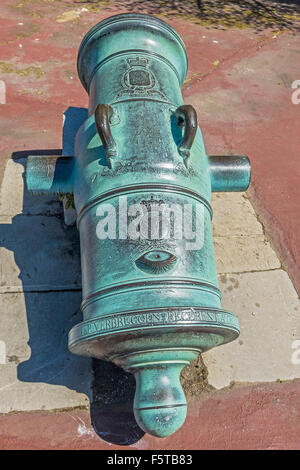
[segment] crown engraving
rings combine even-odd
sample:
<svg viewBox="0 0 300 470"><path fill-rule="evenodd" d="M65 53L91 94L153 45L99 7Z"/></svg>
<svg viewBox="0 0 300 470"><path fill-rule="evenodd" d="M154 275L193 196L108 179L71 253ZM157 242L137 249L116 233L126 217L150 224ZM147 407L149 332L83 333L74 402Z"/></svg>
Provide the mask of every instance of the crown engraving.
<svg viewBox="0 0 300 470"><path fill-rule="evenodd" d="M149 63L148 59L140 57L136 57L134 58L128 58L127 60L128 64L132 67L148 67Z"/></svg>
<svg viewBox="0 0 300 470"><path fill-rule="evenodd" d="M151 198L147 200L142 200L140 204L145 205L148 211L155 210L159 210L161 205L163 205L166 203L162 200L155 200L153 196L151 196Z"/></svg>

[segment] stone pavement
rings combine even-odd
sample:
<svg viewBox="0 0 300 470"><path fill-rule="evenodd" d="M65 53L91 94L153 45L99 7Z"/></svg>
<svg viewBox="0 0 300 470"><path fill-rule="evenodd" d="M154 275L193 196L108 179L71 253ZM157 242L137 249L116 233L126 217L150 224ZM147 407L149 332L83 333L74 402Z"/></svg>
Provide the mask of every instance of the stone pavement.
<svg viewBox="0 0 300 470"><path fill-rule="evenodd" d="M287 30L279 34L273 30L233 29L217 29L181 19L168 20L182 36L186 44L190 61L188 77L184 86L185 101L196 107L208 154L245 154L250 157L253 169L251 188L246 194L215 194L213 198L214 219L213 224L217 266L224 307L238 316L242 333L237 341L202 354L208 377L203 385L192 366L190 370L194 386L187 424L172 437L162 440L143 435L133 420L131 410L133 379L115 368L72 355L67 349L67 334L71 327L80 321L81 280L78 236L75 227L64 226L61 202L52 197L32 197L24 186L24 168L26 155L50 150L55 155L61 148L61 116L69 106L86 107L87 98L76 76L76 55L81 37L96 22L117 12L95 3L93 10L87 2L80 10L70 2L47 2L7 0L1 3L1 38L0 77L6 88L5 104L0 105L1 148L0 175L0 411L0 448L111 448L111 444L129 445L133 448L299 448L300 346L300 304L296 289L300 286L299 216L298 201L300 196L299 173L299 106L291 104L292 82L298 78L300 35ZM120 398L112 399L105 377Z"/></svg>

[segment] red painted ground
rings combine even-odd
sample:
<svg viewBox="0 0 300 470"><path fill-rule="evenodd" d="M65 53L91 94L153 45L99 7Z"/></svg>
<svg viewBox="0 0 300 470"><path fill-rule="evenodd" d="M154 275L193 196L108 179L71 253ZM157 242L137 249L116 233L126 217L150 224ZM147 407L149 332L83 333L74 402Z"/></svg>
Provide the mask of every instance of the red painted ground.
<svg viewBox="0 0 300 470"><path fill-rule="evenodd" d="M25 413L0 416L0 449L101 449L112 450L131 449L144 450L148 449L161 450L218 449L300 449L300 415L299 400L300 380L289 383L283 384L264 384L215 393L207 396L200 403L190 404L188 417L184 426L171 437L163 439L156 438L146 435L136 442L129 446L117 446L109 444L97 436L91 426L88 411L73 411L57 413Z"/></svg>
<svg viewBox="0 0 300 470"><path fill-rule="evenodd" d="M291 104L292 82L300 77L299 62L300 37L291 32L275 35L270 30L257 33L250 29L238 30L209 29L180 20L168 20L182 36L186 45L190 63L188 79L184 88L184 100L196 107L208 154L247 154L251 159L253 174L249 195L296 287L300 293L300 219L299 206L300 194L299 132L300 105ZM0 181L5 162L15 152L61 148L61 115L68 106L87 106L87 96L77 78L76 69L77 50L82 37L92 25L117 11L85 12L77 20L59 23L56 18L60 13L82 6L75 2L3 0L0 7L0 79L5 81L7 90L6 105L0 105ZM130 447L139 449L252 448L275 449L300 447L299 381L288 384L260 385L211 395L202 402L190 406L188 419L184 428L169 439L159 440L146 436ZM74 411L54 414L18 414L0 417L0 448L112 448L91 431L88 411Z"/></svg>

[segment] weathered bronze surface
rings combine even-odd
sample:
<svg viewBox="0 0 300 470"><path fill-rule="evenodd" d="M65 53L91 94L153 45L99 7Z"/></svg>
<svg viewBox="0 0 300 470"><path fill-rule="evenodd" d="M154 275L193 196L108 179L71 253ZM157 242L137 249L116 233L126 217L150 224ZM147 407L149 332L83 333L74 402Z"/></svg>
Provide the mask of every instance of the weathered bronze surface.
<svg viewBox="0 0 300 470"><path fill-rule="evenodd" d="M77 224L80 233L83 295L82 308L84 321L72 329L69 335L69 349L75 353L112 361L135 375L137 384L134 407L137 423L148 433L163 437L171 434L183 424L186 414L186 401L179 379L182 368L202 352L235 339L240 332L236 316L221 308L214 254L211 224L212 211L210 205L211 191L242 191L247 189L250 179L250 166L247 157L207 157L194 108L183 104L181 89L187 70L187 59L184 45L180 37L169 25L157 18L139 14L125 14L106 19L90 30L82 41L78 56L78 74L89 95L89 116L77 132L74 157L28 157L27 182L29 190L39 193L73 193L78 217Z"/></svg>

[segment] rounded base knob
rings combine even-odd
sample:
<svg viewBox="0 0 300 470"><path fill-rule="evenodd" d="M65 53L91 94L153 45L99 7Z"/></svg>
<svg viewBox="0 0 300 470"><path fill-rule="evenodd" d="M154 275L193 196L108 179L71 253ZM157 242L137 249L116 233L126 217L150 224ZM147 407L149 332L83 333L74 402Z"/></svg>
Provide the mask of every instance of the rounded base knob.
<svg viewBox="0 0 300 470"><path fill-rule="evenodd" d="M187 414L187 405L185 396L180 383L180 373L185 364L180 363L166 364L137 369L135 372L136 382L136 390L134 402L134 413L137 423L145 432L158 437L166 437L172 434L180 428L184 422Z"/></svg>

